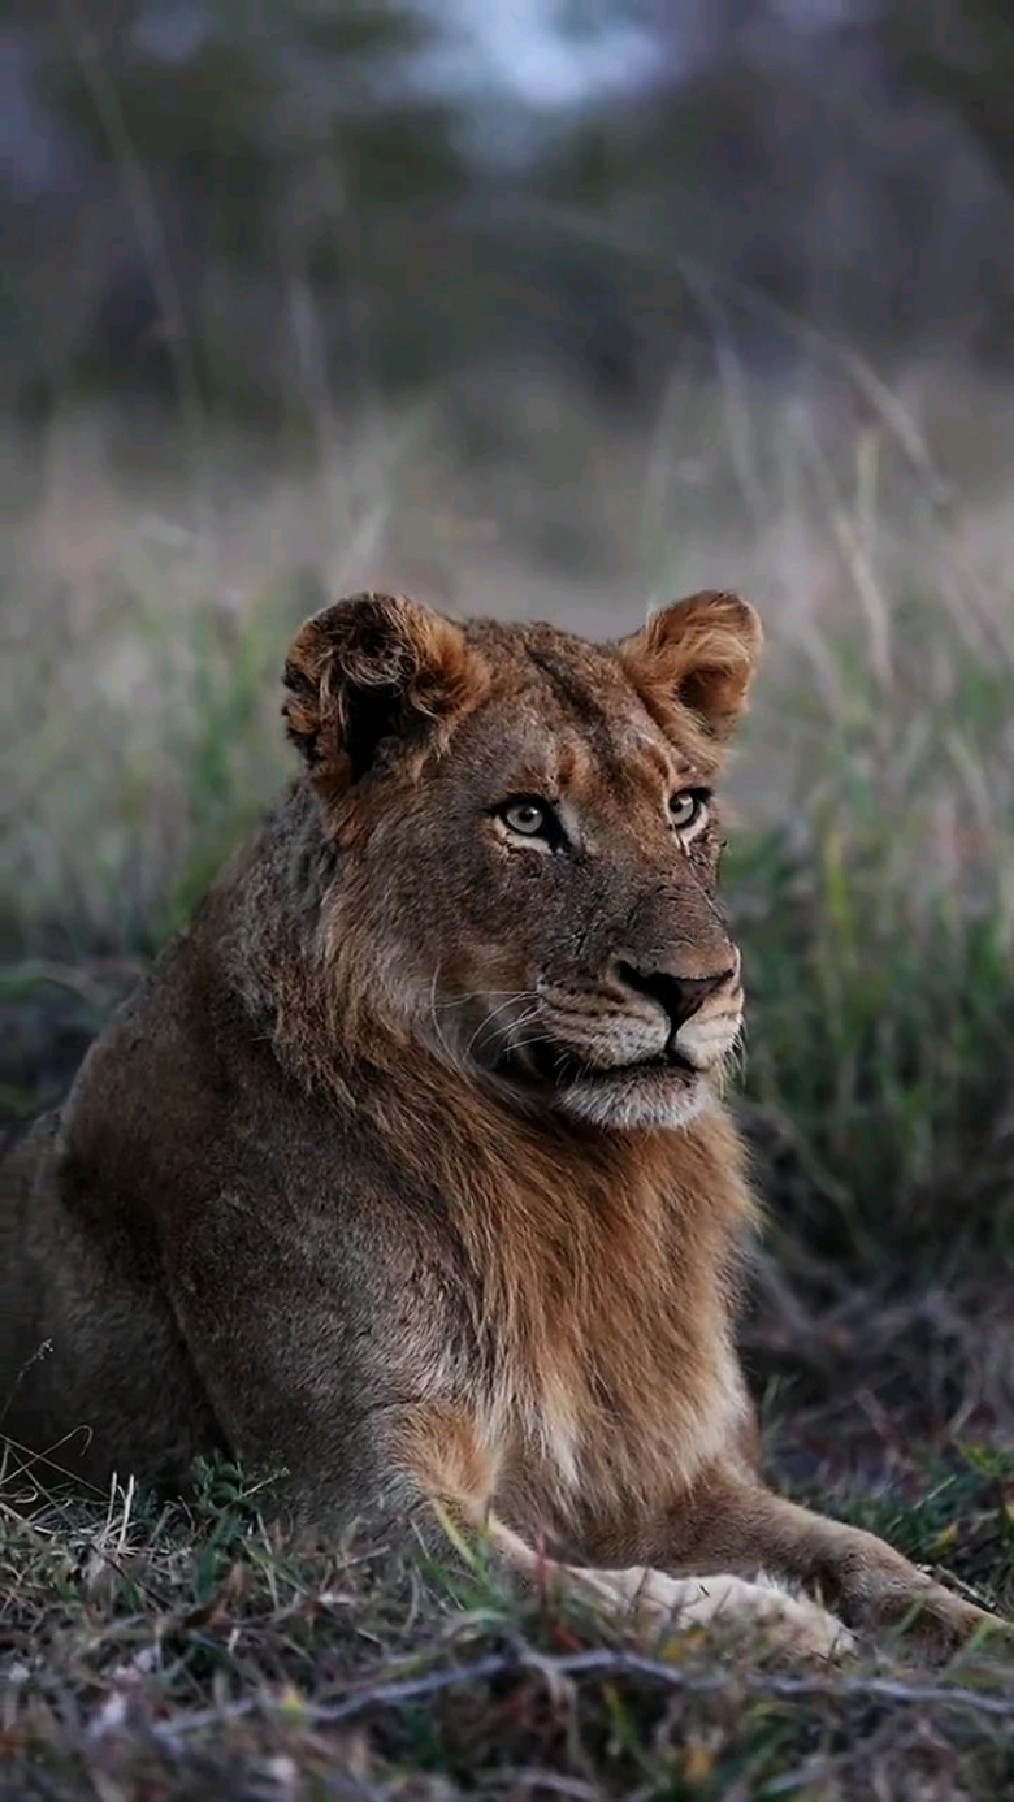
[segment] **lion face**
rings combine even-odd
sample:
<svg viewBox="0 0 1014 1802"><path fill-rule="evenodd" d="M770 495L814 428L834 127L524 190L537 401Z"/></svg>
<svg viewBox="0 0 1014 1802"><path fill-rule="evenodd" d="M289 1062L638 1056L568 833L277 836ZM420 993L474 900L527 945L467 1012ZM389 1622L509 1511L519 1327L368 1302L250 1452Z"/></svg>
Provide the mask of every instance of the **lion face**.
<svg viewBox="0 0 1014 1802"><path fill-rule="evenodd" d="M327 968L344 987L351 1018L379 1020L403 1034L407 1057L414 1041L508 1091L521 1106L565 1111L603 1128L681 1127L707 1105L716 1072L735 1045L742 1019L741 961L714 899L721 841L713 789L725 745L743 706L759 648L759 622L747 604L729 595L705 594L669 608L634 636L599 647L542 625L455 624L404 600L364 596L329 609L302 628L286 664L288 729L306 755L328 832L342 847L339 876L322 909Z"/></svg>

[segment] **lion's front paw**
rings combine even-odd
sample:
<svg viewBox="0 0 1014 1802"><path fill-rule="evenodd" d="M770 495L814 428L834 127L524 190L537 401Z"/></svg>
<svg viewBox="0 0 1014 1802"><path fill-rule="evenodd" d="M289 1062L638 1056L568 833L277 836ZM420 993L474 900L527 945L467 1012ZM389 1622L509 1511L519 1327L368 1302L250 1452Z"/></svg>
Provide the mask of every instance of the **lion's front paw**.
<svg viewBox="0 0 1014 1802"><path fill-rule="evenodd" d="M727 1573L701 1578L677 1578L653 1569L637 1567L623 1570L582 1572L582 1576L597 1595L631 1613L656 1629L714 1625L755 1629L774 1639L781 1648L799 1654L829 1659L852 1651L854 1639L843 1623L817 1603L764 1582L752 1582Z"/></svg>

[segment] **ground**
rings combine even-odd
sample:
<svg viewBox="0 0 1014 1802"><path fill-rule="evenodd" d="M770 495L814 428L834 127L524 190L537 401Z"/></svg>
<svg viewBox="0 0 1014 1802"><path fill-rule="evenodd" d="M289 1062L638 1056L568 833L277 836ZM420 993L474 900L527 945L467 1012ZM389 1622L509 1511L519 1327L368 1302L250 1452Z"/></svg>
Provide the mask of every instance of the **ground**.
<svg viewBox="0 0 1014 1802"><path fill-rule="evenodd" d="M128 1488L91 1507L45 1511L28 1525L13 1512L20 1486L11 1476L0 1504L0 1747L5 1758L0 1795L35 1798L373 1796L622 1796L839 1798L1005 1796L1014 1782L1014 1699L1010 1655L972 1647L942 1670L923 1667L897 1643L868 1648L840 1668L790 1663L753 1639L698 1631L651 1643L554 1594L523 1607L500 1589L482 1564L399 1563L380 1545L297 1551L264 1531L235 1471L209 1471L191 1508L160 1509ZM807 1491L847 1516L885 1531L919 1561L949 1570L955 1582L1010 1609L1014 1599L1014 1460L972 1448L939 1461L916 1451L885 1480L829 1488L816 1472Z"/></svg>
<svg viewBox="0 0 1014 1802"><path fill-rule="evenodd" d="M785 1489L884 1533L906 1552L1014 1614L1014 1116L1009 1075L1014 898L1009 510L990 467L1002 468L1014 418L1009 399L921 374L901 396L843 371L779 401L743 382L663 396L655 436L603 427L572 393L512 389L500 405L496 457L465 459L440 408L362 422L347 440L273 452L212 440L166 447L149 422L67 417L9 461L17 556L5 627L3 716L15 729L11 850L0 898L0 1101L9 1120L59 1098L93 1032L202 890L230 841L253 821L285 769L277 682L287 633L323 592L389 584L461 610L539 614L601 634L630 629L647 604L702 585L740 585L760 603L772 650L731 788L736 807L727 878L751 991L747 1053L737 1097L769 1216L741 1333L774 1477ZM481 1563L399 1567L381 1546L297 1550L266 1535L240 1473L208 1470L192 1508L162 1510L131 1487L22 1520L15 1454L0 1484L0 1797L572 1796L998 1798L1014 1790L1014 1664L1009 1651L974 1647L940 1671L883 1642L840 1669L792 1667L760 1645L697 1633L654 1645L552 1595L523 1607L498 1590Z"/></svg>

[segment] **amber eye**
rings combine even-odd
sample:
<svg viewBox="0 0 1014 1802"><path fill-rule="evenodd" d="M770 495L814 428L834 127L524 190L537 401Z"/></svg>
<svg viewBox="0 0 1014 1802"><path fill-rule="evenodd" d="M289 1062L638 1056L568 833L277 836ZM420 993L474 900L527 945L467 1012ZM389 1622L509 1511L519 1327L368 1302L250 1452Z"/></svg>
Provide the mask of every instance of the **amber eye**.
<svg viewBox="0 0 1014 1802"><path fill-rule="evenodd" d="M669 802L669 816L672 824L678 831L685 831L692 826L697 825L704 817L710 797L708 790L698 788L679 791L672 795Z"/></svg>
<svg viewBox="0 0 1014 1802"><path fill-rule="evenodd" d="M510 830L520 836L531 837L546 836L553 816L547 804L534 797L521 796L504 803L498 811L501 818Z"/></svg>

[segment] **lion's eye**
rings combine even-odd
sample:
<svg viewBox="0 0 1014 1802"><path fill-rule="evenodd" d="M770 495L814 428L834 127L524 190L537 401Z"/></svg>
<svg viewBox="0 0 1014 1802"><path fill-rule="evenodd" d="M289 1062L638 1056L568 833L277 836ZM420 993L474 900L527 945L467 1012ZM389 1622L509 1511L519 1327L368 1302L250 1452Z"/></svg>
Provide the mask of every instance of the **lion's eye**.
<svg viewBox="0 0 1014 1802"><path fill-rule="evenodd" d="M670 797L669 806L670 821L677 830L684 831L700 822L705 814L710 796L707 790L698 788L679 791Z"/></svg>
<svg viewBox="0 0 1014 1802"><path fill-rule="evenodd" d="M504 803L498 810L500 817L510 830L520 836L529 837L548 836L553 822L552 810L547 804L534 797L521 796Z"/></svg>

